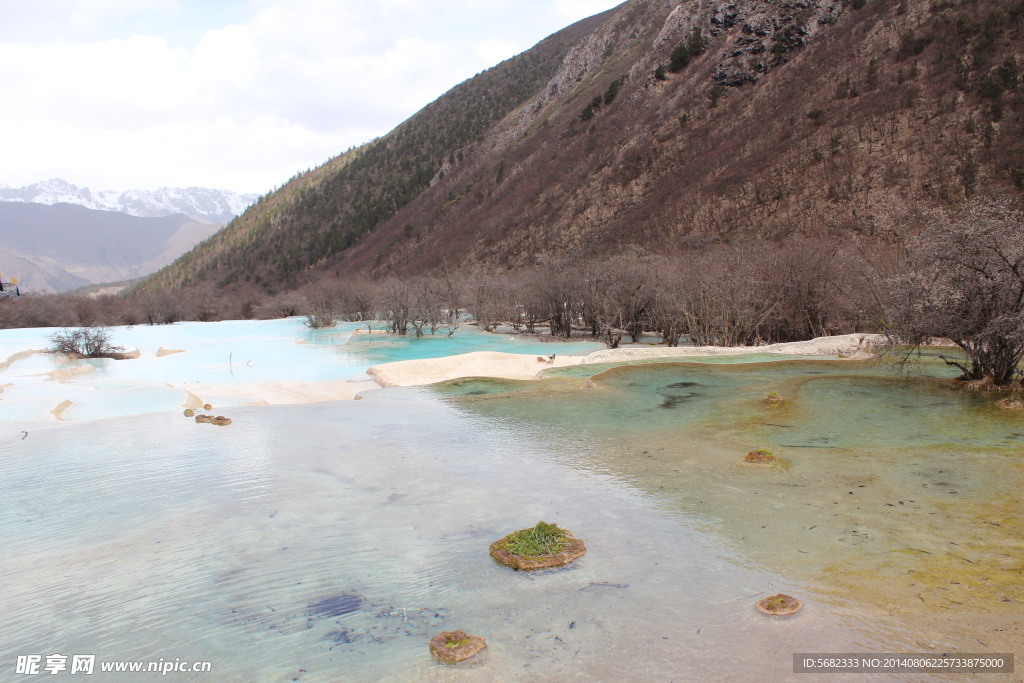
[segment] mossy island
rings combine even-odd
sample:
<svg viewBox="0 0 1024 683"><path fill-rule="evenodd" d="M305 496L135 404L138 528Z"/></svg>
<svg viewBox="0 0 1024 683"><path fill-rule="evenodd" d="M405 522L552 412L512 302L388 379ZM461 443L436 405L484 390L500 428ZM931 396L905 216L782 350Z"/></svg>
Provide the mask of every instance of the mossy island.
<svg viewBox="0 0 1024 683"><path fill-rule="evenodd" d="M536 526L516 531L492 543L489 550L490 554L497 562L517 570L526 570L541 569L561 566L573 561L586 553L586 547L582 540L574 537L570 532L555 525L540 521Z"/></svg>
<svg viewBox="0 0 1024 683"><path fill-rule="evenodd" d="M207 423L219 426L226 426L231 424L232 420L224 416L215 416L203 414L197 414L195 418L196 423Z"/></svg>
<svg viewBox="0 0 1024 683"><path fill-rule="evenodd" d="M194 417L195 415L195 411L190 408L186 408L183 413L185 417Z"/></svg>
<svg viewBox="0 0 1024 683"><path fill-rule="evenodd" d="M778 462L778 458L771 450L767 449L759 448L750 451L744 458L744 463L749 465L762 466L773 466Z"/></svg>
<svg viewBox="0 0 1024 683"><path fill-rule="evenodd" d="M784 403L784 399L777 391L772 391L764 398L765 402L771 405L779 405Z"/></svg>
<svg viewBox="0 0 1024 683"><path fill-rule="evenodd" d="M775 595L764 598L756 603L757 609L763 613L774 616L786 616L794 614L800 610L803 606L803 602L795 597L780 593Z"/></svg>
<svg viewBox="0 0 1024 683"><path fill-rule="evenodd" d="M443 632L433 637L430 642L429 648L433 656L444 663L453 664L464 661L474 656L487 647L486 642L482 637L470 635L461 630Z"/></svg>

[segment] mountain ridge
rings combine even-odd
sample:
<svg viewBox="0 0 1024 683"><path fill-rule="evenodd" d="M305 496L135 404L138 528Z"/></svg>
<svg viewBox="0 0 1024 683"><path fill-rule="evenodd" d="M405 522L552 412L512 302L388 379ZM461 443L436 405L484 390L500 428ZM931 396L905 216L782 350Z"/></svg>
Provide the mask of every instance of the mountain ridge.
<svg viewBox="0 0 1024 683"><path fill-rule="evenodd" d="M55 178L21 187L0 186L0 202L32 203L50 205L61 203L76 204L90 209L123 213L138 217L157 217L181 214L194 220L224 225L241 213L259 197L254 194L241 194L228 190L197 187L181 188L171 188L163 187L156 190L129 190L121 192L111 190L93 191L86 187L82 188L59 178Z"/></svg>
<svg viewBox="0 0 1024 683"><path fill-rule="evenodd" d="M0 272L18 277L23 295L47 291L64 292L88 285L129 280L147 275L166 265L219 228L216 224L197 221L180 214L157 217L138 217L116 212L92 210L78 205L61 203L52 205L0 201Z"/></svg>
<svg viewBox="0 0 1024 683"><path fill-rule="evenodd" d="M287 186L250 209L219 234L143 284L143 289L212 283L227 287L252 282L270 291L292 288L325 276L406 274L479 265L508 269L534 263L539 256L594 257L634 245L655 250L685 250L721 240L785 238L790 235L824 235L839 239L877 239L888 216L907 203L948 207L983 191L1019 195L1024 183L1024 101L1018 64L1024 59L1021 0L900 0L693 1L634 0L567 29L519 56L461 84L384 137L304 177L302 189ZM403 153L411 137L419 144L451 132L432 113L470 108L497 84L510 94L478 129L442 140L419 157ZM519 73L538 61L544 66L526 80ZM376 189L391 182L391 195Z"/></svg>

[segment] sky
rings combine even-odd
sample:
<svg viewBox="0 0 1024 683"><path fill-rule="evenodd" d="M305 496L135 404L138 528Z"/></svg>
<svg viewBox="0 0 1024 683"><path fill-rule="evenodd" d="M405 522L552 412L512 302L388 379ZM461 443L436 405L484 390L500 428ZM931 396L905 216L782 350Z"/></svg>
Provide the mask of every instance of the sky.
<svg viewBox="0 0 1024 683"><path fill-rule="evenodd" d="M0 184L17 187L56 177L95 191L197 186L262 194L349 148L383 135L453 86L522 51L573 22L616 6L622 0L0 0Z"/></svg>

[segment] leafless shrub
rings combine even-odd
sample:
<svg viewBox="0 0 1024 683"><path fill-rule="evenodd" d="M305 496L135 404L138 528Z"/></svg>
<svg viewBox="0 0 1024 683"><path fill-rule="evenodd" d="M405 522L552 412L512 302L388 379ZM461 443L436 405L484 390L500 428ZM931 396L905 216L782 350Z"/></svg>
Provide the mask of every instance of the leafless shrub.
<svg viewBox="0 0 1024 683"><path fill-rule="evenodd" d="M261 319L273 319L291 317L299 315L308 308L308 300L303 296L294 292L287 292L274 297L255 308L255 316Z"/></svg>
<svg viewBox="0 0 1024 683"><path fill-rule="evenodd" d="M326 295L319 295L314 297L308 302L305 320L305 325L311 329L319 329L332 328L337 324L335 308L333 303Z"/></svg>
<svg viewBox="0 0 1024 683"><path fill-rule="evenodd" d="M478 268L463 274L461 289L464 293L464 307L469 315L483 331L491 332L499 324L505 322L518 325L518 317L516 301L517 288L512 277L505 274L494 274Z"/></svg>
<svg viewBox="0 0 1024 683"><path fill-rule="evenodd" d="M582 302L579 273L571 262L554 259L546 259L531 272L532 277L524 294L523 305L525 319L530 332L538 322L549 321L551 336L570 339L574 324L581 322L581 308Z"/></svg>
<svg viewBox="0 0 1024 683"><path fill-rule="evenodd" d="M651 321L651 314L657 288L656 279L657 274L652 261L640 253L633 252L592 263L580 271L581 279L580 287L582 299L581 311L584 322L591 330L592 336L598 337L610 348L617 348L627 333L633 343L637 342Z"/></svg>
<svg viewBox="0 0 1024 683"><path fill-rule="evenodd" d="M48 351L52 353L60 353L78 357L95 358L111 357L123 351L122 347L113 345L111 341L111 333L105 328L82 327L84 328L71 329L65 328L47 337L50 343Z"/></svg>
<svg viewBox="0 0 1024 683"><path fill-rule="evenodd" d="M913 350L935 338L948 338L964 351L966 361L945 357L945 362L961 370L963 380L989 380L1000 387L1011 382L1024 355L1024 230L1024 213L1005 200L977 200L959 213L937 213L928 229L908 239L908 260L904 272L889 279L888 333L894 344L906 345Z"/></svg>

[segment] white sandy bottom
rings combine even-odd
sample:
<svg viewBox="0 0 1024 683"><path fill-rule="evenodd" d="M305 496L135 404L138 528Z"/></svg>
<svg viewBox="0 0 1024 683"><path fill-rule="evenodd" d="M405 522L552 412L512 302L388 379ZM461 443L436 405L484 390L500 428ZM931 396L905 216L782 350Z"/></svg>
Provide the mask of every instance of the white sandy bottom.
<svg viewBox="0 0 1024 683"><path fill-rule="evenodd" d="M363 391L380 388L374 381L324 380L326 381L276 382L264 382L241 384L192 383L179 387L187 394L183 408L201 409L204 404L217 402L225 399L245 405L292 405L355 399Z"/></svg>

